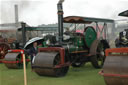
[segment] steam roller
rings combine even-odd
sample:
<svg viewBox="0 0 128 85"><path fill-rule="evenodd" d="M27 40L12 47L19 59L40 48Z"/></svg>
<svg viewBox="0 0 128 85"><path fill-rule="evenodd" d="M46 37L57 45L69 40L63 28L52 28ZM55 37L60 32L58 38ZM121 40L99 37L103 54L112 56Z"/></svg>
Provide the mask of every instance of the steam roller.
<svg viewBox="0 0 128 85"><path fill-rule="evenodd" d="M99 73L104 76L104 78L106 85L128 85L128 48L113 48L111 49L107 49L106 52L106 58L103 68L103 70Z"/></svg>
<svg viewBox="0 0 128 85"><path fill-rule="evenodd" d="M106 58L103 68L103 69L104 70L100 71L100 74L104 76L104 78L106 85L128 85L128 49L127 44L124 44L124 42L127 42L127 32L126 33L124 36L125 40L122 41L121 39L119 39L119 42L118 40L119 43L116 43L116 46L118 47L118 46L122 48L115 48L109 49L108 48L105 52ZM127 10L125 11L124 11L120 13L119 12L119 16L128 17L128 10ZM122 38L123 39L123 35L122 37L121 33L124 33L122 32L120 33L120 38ZM128 31L127 30L126 28L125 31Z"/></svg>
<svg viewBox="0 0 128 85"><path fill-rule="evenodd" d="M7 54L6 55L3 61L3 62L7 68L12 69L18 69L23 68L23 58L21 53L19 52L12 52L11 54L11 52ZM29 60L27 56L25 54L26 58L26 66L28 64Z"/></svg>
<svg viewBox="0 0 128 85"><path fill-rule="evenodd" d="M80 67L82 66L87 62L91 62L94 68L102 68L105 58L104 52L106 48L109 48L109 45L107 39L106 33L107 27L107 23L113 23L114 21L110 19L91 18L87 17L75 16L71 16L63 17L63 9L62 5L63 1L60 0L57 5L58 11L58 31L57 35L50 36L48 37L44 36L43 47L41 47L38 49L38 53L34 59L34 62L32 66L34 71L39 75L42 76L51 76L58 77L66 75L70 66L76 67ZM75 25L72 30L68 30L64 32L63 23L70 23L72 27L72 23ZM76 27L80 24L83 24L84 27L82 27L83 31L83 33L77 32L76 33L77 29ZM102 30L99 27L97 22L101 22L104 23ZM93 27L91 23L95 23L96 27L96 28ZM89 26L87 25L86 27L86 24L90 24ZM100 32L99 36L98 33L98 32ZM103 36L104 33L104 38Z"/></svg>
<svg viewBox="0 0 128 85"><path fill-rule="evenodd" d="M34 61L33 68L36 73L41 76L51 76L58 77L66 75L66 73L67 73L69 68L68 64L66 65L67 64L63 65L65 64L62 65L61 62L61 56L59 52L55 51L51 52L39 52L36 57ZM45 48L40 48L43 49L45 50ZM53 49L55 49L54 47Z"/></svg>

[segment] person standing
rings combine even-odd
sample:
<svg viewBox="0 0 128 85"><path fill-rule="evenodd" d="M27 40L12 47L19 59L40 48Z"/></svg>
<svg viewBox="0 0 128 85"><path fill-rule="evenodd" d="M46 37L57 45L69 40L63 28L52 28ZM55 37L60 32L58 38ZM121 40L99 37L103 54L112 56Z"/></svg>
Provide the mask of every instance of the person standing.
<svg viewBox="0 0 128 85"><path fill-rule="evenodd" d="M33 45L29 50L29 54L31 58L31 68L33 68L33 66L32 66L34 62L35 57L37 54L38 53L37 42L34 42Z"/></svg>

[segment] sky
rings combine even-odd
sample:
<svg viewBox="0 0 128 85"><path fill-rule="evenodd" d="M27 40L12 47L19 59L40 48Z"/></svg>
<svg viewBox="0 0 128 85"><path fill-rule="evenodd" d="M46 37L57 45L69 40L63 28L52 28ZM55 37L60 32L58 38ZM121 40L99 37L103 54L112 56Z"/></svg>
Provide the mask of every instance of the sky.
<svg viewBox="0 0 128 85"><path fill-rule="evenodd" d="M28 25L33 26L37 26L43 24L52 24L57 23L57 4L59 0L0 0L0 24L5 23L13 23L15 22L14 13L14 5L17 4L19 8L18 10L19 16L19 21L23 21L27 23ZM123 17L118 16L118 12L119 13L123 11L128 10L128 1L126 0L65 0L63 4L64 16L70 16L74 15L79 16L91 17L102 18L107 18L116 20L123 19L128 19Z"/></svg>

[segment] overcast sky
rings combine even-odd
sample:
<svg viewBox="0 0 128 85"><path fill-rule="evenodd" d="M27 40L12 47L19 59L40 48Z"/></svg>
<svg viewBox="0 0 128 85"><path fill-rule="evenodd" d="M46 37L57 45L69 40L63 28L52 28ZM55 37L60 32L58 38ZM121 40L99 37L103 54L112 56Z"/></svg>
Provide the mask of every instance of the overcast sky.
<svg viewBox="0 0 128 85"><path fill-rule="evenodd" d="M42 24L49 24L56 23L57 21L57 4L59 0L0 0L0 24L3 23L11 23L15 22L14 13L14 5L17 4L18 4L19 8L19 21L23 21L27 23L28 25L35 26ZM117 16L119 15L117 14L123 11L128 10L128 1L126 0L65 0L64 4L63 5L64 12L64 16L69 16L74 15L90 17L106 18L115 19L115 20L120 19L126 19L122 17Z"/></svg>

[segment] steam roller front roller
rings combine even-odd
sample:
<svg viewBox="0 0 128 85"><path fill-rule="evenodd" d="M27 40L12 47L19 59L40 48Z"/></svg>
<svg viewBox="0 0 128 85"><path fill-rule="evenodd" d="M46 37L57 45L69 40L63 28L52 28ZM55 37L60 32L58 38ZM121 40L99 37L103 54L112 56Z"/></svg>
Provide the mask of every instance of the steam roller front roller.
<svg viewBox="0 0 128 85"><path fill-rule="evenodd" d="M110 48L112 49L107 49L106 52L106 56L107 56L105 60L105 62L103 68L103 70L99 73L104 76L104 78L106 85L128 85L128 48Z"/></svg>
<svg viewBox="0 0 128 85"><path fill-rule="evenodd" d="M58 65L60 65L60 60L61 58L59 52L40 52L40 54L39 52L35 58L33 66L34 71L39 75L42 76L51 76L56 77L65 76L68 71L69 67L70 66L62 66L61 68L61 66L58 68L55 67Z"/></svg>
<svg viewBox="0 0 128 85"><path fill-rule="evenodd" d="M22 53L10 53L6 54L4 61L5 66L10 69L19 69L23 68L23 60L21 54ZM29 57L25 57L26 59L26 65L28 64L28 60L27 62L28 58ZM25 56L26 56L26 55L25 54Z"/></svg>

